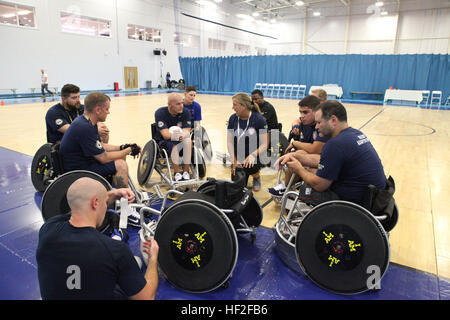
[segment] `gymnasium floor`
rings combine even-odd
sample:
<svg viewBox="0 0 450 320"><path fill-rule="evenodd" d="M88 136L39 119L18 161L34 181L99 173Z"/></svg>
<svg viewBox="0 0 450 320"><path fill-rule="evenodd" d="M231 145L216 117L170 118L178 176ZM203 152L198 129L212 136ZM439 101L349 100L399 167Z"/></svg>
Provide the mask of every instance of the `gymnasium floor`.
<svg viewBox="0 0 450 320"><path fill-rule="evenodd" d="M415 299L450 300L450 258L448 229L450 225L446 197L450 192L449 173L450 149L448 149L450 113L446 111L405 107L345 104L348 112L349 124L367 134L380 155L387 175L392 175L396 183L396 199L400 213L400 221L390 234L391 264L381 283L382 290L351 296L336 295L320 289L302 274L298 274L286 267L277 256L272 227L278 219L280 207L273 202L264 208L264 221L259 229L255 244L251 245L246 235L239 236L239 258L228 288L220 288L207 294L189 294L176 289L161 278L157 299L229 299L233 300L254 299L268 300L287 299ZM35 192L30 180L30 168L32 157L37 149L45 142L45 126L44 119L46 110L58 100L50 98L45 104L39 98L32 101L8 101L0 110L0 225L0 299L40 299L35 258L38 231L43 222L40 213L41 194ZM150 124L154 121L153 112L159 107L167 104L167 93L132 95L116 97L112 95L111 112L106 122L111 131L110 142L116 144L135 142L143 146L150 138ZM199 94L196 99L202 106L203 124L211 139L214 151L225 152L225 122L232 113L230 96ZM269 99L276 108L279 120L287 128L298 113L295 100ZM262 175L263 189L255 195L261 204L270 198L266 190L276 182L277 172L267 168ZM207 176L229 179L229 169L216 159L207 168ZM137 181L136 175L138 160L129 159L130 175ZM131 230L130 248L137 253L138 242L135 231ZM157 182L159 178L154 174L151 181Z"/></svg>

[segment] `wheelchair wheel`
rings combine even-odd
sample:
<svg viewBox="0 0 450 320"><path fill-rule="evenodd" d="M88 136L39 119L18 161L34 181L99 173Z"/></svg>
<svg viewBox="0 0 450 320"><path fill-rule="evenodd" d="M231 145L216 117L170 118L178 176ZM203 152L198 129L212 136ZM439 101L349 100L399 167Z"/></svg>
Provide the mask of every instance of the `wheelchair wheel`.
<svg viewBox="0 0 450 320"><path fill-rule="evenodd" d="M137 171L137 176L139 184L143 186L147 183L151 176L156 163L156 159L158 152L158 146L155 140L152 139L145 145L142 152L142 156L140 158Z"/></svg>
<svg viewBox="0 0 450 320"><path fill-rule="evenodd" d="M201 138L202 148L205 159L206 159L209 161L211 161L213 157L213 154L211 142L207 133L204 127L201 127L202 134Z"/></svg>
<svg viewBox="0 0 450 320"><path fill-rule="evenodd" d="M194 151L197 155L198 169L198 174L200 179L204 178L206 175L206 166L205 161L200 151L195 147L193 147L191 158L191 170L194 174L196 171L196 167L195 156Z"/></svg>
<svg viewBox="0 0 450 320"><path fill-rule="evenodd" d="M42 198L41 209L43 220L45 221L57 215L69 213L70 209L66 197L67 191L71 184L80 178L86 177L91 178L103 184L108 192L113 188L105 178L95 173L83 170L74 171L68 172L60 176L48 186ZM109 226L109 220L105 217L103 224L98 230L102 232Z"/></svg>
<svg viewBox="0 0 450 320"><path fill-rule="evenodd" d="M353 203L335 200L323 203L313 208L304 218L299 225L295 241L297 259L304 273L317 285L329 291L341 294L354 294L363 292L370 289L374 279L379 283L388 268L389 260L389 246L387 234L377 219L368 211L362 207ZM377 277L372 276L376 269Z"/></svg>
<svg viewBox="0 0 450 320"><path fill-rule="evenodd" d="M47 181L54 178L53 169L51 158L52 144L50 143L46 143L40 147L34 156L32 161L31 168L31 180L33 185L37 192L44 192L50 183Z"/></svg>
<svg viewBox="0 0 450 320"><path fill-rule="evenodd" d="M174 202L161 215L155 231L155 239L158 243L160 248L158 258L160 267L168 281L176 287L185 291L198 293L212 291L227 282L236 265L238 254L238 245L236 233L230 221L222 211L212 204L206 201L198 199L183 199Z"/></svg>

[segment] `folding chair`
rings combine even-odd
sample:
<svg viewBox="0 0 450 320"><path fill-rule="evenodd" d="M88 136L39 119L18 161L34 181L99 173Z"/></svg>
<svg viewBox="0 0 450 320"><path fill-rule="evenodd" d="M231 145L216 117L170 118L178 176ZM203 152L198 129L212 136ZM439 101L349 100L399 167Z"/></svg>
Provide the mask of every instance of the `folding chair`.
<svg viewBox="0 0 450 320"><path fill-rule="evenodd" d="M430 96L430 92L429 90L425 90L423 91L422 92L423 99L422 102L420 104L421 107L426 109L427 107L428 109L428 105Z"/></svg>
<svg viewBox="0 0 450 320"><path fill-rule="evenodd" d="M282 98L286 97L286 89L287 85L285 84L280 84L279 90L279 94L278 97L282 97Z"/></svg>
<svg viewBox="0 0 450 320"><path fill-rule="evenodd" d="M291 98L293 85L289 84L287 86L286 84L285 93L285 97L287 98Z"/></svg>
<svg viewBox="0 0 450 320"><path fill-rule="evenodd" d="M440 109L442 96L442 91L432 91L431 96L430 103L430 107L432 110L434 105L435 107L436 105L437 109Z"/></svg>
<svg viewBox="0 0 450 320"><path fill-rule="evenodd" d="M267 88L268 84L266 83L261 83L261 89L260 89L263 93L264 96L268 95L267 94Z"/></svg>
<svg viewBox="0 0 450 320"><path fill-rule="evenodd" d="M299 88L299 92L297 98L303 98L305 97L306 89L306 85L300 85Z"/></svg>
<svg viewBox="0 0 450 320"><path fill-rule="evenodd" d="M267 94L265 94L265 96L272 97L273 95L274 88L275 84L268 84L267 87Z"/></svg>

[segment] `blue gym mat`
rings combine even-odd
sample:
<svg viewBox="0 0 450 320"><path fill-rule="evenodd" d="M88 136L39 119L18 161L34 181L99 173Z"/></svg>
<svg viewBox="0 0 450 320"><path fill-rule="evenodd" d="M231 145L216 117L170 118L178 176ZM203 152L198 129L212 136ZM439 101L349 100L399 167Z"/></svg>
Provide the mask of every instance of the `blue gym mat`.
<svg viewBox="0 0 450 320"><path fill-rule="evenodd" d="M161 276L156 299L179 300L347 300L450 300L450 283L448 279L441 279L435 275L425 273L402 266L391 264L381 282L381 290L366 292L356 295L340 295L331 293L318 287L303 274L296 273L287 267L277 256L274 233L271 229L259 227L255 241L252 245L248 234L239 235L239 254L237 264L229 281L229 287L222 287L208 293L196 294L184 292L174 287ZM32 157L0 147L0 296L0 300L36 300L41 298L37 276L37 264L35 258L39 230L43 222L40 210L41 194L35 192L30 179L30 169ZM129 246L135 255L140 255L137 229L129 229Z"/></svg>

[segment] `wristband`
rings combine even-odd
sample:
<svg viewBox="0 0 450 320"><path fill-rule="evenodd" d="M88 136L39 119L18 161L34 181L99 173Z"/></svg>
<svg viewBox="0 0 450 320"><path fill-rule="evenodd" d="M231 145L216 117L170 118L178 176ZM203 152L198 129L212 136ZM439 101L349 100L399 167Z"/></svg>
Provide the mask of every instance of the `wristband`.
<svg viewBox="0 0 450 320"><path fill-rule="evenodd" d="M131 146L130 144L124 144L120 146L120 150L123 150Z"/></svg>

